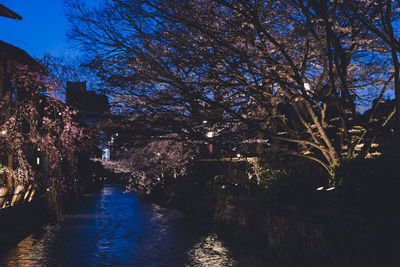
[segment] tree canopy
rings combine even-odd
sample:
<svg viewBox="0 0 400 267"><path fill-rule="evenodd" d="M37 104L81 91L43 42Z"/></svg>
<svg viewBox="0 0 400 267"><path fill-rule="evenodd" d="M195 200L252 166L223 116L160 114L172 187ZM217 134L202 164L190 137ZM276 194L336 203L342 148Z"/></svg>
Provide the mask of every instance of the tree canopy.
<svg viewBox="0 0 400 267"><path fill-rule="evenodd" d="M186 0L182 1L168 0L107 0L95 8L88 8L80 1L69 1L71 26L70 37L80 43L87 51L88 59L86 63L107 85L106 90L131 121L157 129L161 129L164 134L177 133L183 138L194 140L203 139L207 129L212 129L216 135L267 144L265 148L280 153L298 155L318 162L330 172L338 165L341 159L367 155L375 137L394 115L394 109L382 114L378 112L383 101L394 88L398 99L399 88L398 39L393 26L398 20L399 9L396 1L303 1L299 0L281 1ZM361 115L367 108L371 108L368 116Z"/></svg>

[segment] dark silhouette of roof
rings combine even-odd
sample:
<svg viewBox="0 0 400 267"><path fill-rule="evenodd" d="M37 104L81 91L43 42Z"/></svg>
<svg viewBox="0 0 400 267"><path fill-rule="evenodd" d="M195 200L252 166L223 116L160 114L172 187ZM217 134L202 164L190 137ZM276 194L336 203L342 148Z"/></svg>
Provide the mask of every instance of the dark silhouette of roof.
<svg viewBox="0 0 400 267"><path fill-rule="evenodd" d="M0 16L6 17L8 18L22 20L22 17L16 13L6 7L1 4L0 5Z"/></svg>
<svg viewBox="0 0 400 267"><path fill-rule="evenodd" d="M32 58L29 54L22 49L5 42L0 40L0 58L8 58L21 64L27 64L33 67L39 67L39 63Z"/></svg>

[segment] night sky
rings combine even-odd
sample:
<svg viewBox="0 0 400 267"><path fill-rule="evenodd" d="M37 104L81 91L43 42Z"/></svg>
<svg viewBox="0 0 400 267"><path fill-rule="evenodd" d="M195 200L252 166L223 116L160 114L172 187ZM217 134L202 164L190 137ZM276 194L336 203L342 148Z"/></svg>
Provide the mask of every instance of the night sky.
<svg viewBox="0 0 400 267"><path fill-rule="evenodd" d="M66 33L68 29L68 22L66 16L66 10L62 0L41 0L37 1L27 0L0 0L0 3L17 13L24 18L21 21L0 17L0 39L23 49L33 56L38 58L42 57L44 53L49 53L56 56L62 56L74 53L78 50L72 48L66 37Z"/></svg>

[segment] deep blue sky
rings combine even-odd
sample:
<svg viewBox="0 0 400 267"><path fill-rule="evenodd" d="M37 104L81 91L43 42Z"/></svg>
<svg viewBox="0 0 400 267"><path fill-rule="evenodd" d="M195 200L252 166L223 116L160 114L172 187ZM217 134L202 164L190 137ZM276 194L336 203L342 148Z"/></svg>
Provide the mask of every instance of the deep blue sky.
<svg viewBox="0 0 400 267"><path fill-rule="evenodd" d="M49 53L56 56L66 55L74 51L68 42L66 36L66 32L69 26L65 14L65 8L61 0L0 0L0 3L17 13L23 17L22 21L0 17L0 39L23 49L33 56L38 58L42 57L44 53Z"/></svg>

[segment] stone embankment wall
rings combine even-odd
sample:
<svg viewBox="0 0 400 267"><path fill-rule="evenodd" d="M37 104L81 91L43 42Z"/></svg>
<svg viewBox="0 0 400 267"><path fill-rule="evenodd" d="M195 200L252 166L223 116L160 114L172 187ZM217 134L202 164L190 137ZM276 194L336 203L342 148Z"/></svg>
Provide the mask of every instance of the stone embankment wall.
<svg viewBox="0 0 400 267"><path fill-rule="evenodd" d="M376 221L349 214L344 214L327 210L314 210L289 206L265 204L250 198L241 198L225 195L220 195L212 198L205 198L197 204L199 210L208 209L213 211L213 221L219 225L229 229L246 242L252 243L264 248L264 253L276 256L289 266L400 266L400 223Z"/></svg>
<svg viewBox="0 0 400 267"><path fill-rule="evenodd" d="M19 204L0 209L0 253L10 247L19 240L25 235L49 218L50 213L48 207L48 203L44 196L39 197L28 203L23 204Z"/></svg>

